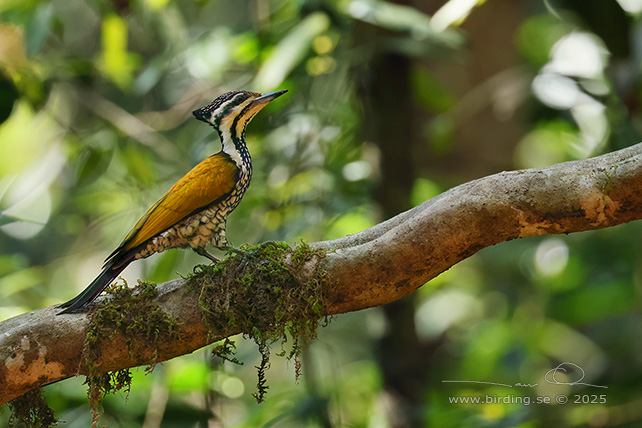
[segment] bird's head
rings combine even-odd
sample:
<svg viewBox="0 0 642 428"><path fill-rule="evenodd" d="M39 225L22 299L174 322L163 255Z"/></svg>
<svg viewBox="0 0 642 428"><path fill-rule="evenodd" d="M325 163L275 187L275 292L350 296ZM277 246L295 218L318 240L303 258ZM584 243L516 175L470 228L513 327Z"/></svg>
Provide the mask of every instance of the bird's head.
<svg viewBox="0 0 642 428"><path fill-rule="evenodd" d="M268 103L288 91L282 90L263 94L241 90L238 91L232 91L221 95L205 107L195 110L193 113L196 118L210 124L222 134L228 132L233 136L241 136L247 124L252 118L257 113Z"/></svg>

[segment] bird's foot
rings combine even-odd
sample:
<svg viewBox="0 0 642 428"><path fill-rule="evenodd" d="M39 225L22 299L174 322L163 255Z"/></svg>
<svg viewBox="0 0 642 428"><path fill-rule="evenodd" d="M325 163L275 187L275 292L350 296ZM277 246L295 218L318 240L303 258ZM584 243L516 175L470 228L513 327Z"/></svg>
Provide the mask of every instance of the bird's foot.
<svg viewBox="0 0 642 428"><path fill-rule="evenodd" d="M229 254L233 253L238 255L246 259L256 256L259 252L261 250L268 246L275 246L278 244L273 241L267 241L257 245L254 250L248 251L244 250L241 248L234 247L229 245L220 249L226 250Z"/></svg>
<svg viewBox="0 0 642 428"><path fill-rule="evenodd" d="M256 255L258 251L258 249L252 250L253 251L248 251L238 248L232 247L228 249L228 252L231 252L245 258L243 259L252 257Z"/></svg>
<svg viewBox="0 0 642 428"><path fill-rule="evenodd" d="M229 245L222 247L218 247L222 250L227 251L228 256L237 255L241 257L241 262L238 266L244 266L249 260L251 258L256 255L257 250L248 251Z"/></svg>

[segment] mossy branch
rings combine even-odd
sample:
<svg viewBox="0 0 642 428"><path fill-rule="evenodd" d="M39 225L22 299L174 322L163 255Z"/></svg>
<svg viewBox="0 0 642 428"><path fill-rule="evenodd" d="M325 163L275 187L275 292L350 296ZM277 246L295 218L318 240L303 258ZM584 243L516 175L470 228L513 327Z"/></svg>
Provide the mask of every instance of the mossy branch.
<svg viewBox="0 0 642 428"><path fill-rule="evenodd" d="M297 260L296 249L280 251L277 258L283 267L296 266L295 286L306 287L316 281L321 290L303 304L307 307L314 306L316 297L323 295L321 306L326 315L359 310L393 301L410 293L435 276L487 246L521 237L575 232L608 227L642 218L642 143L619 151L583 161L564 163L545 168L500 173L456 187L421 205L360 233L336 240L312 244L312 249L323 254ZM102 340L100 352L95 353L92 368L103 372L156 363L191 352L217 340L241 332L248 326L229 321L230 316L240 318L240 313L232 313L245 294L236 296L236 303L214 300L220 307L206 317L202 316L203 293L210 279L206 275L190 280L180 279L156 286L153 303L171 319L171 328L153 330L154 341L133 341L118 331ZM87 314L56 316L58 309L50 307L26 313L0 323L0 405L42 385L68 377L90 373L83 353L90 321ZM252 293L254 281L277 281L281 271L260 271L261 260L237 260L226 266L225 286ZM240 285L234 272L244 262L255 267L261 278L251 278L245 270ZM283 290L260 288L256 292L279 299ZM319 313L295 311L298 315L305 314L317 322ZM251 305L245 307L254 321L262 314L253 313ZM276 311L274 316L287 316L287 311ZM320 267L324 273L323 281L319 280ZM103 297L96 305L106 304Z"/></svg>

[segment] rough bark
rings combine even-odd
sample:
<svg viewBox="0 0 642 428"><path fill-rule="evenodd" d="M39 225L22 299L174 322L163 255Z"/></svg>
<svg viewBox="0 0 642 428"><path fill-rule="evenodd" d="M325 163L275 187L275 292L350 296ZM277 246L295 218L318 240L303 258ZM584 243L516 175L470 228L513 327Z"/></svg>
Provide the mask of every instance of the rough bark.
<svg viewBox="0 0 642 428"><path fill-rule="evenodd" d="M326 310L329 315L359 310L393 301L408 294L450 267L485 247L520 237L575 232L609 227L642 218L642 143L631 147L584 161L568 162L544 168L500 173L461 185L389 220L356 234L332 241L320 242L312 246L329 249L323 264L328 276ZM20 315L0 323L0 405L35 387L71 376L87 373L81 359L88 319L85 314L56 316L57 308L49 307ZM158 286L157 303L180 323L176 341L162 341L158 348L128 350L123 337L118 335L104 343L101 359L94 362L103 370L113 370L162 361L191 352L221 338L209 333L200 316L198 284L175 280ZM298 274L305 276L305 269Z"/></svg>

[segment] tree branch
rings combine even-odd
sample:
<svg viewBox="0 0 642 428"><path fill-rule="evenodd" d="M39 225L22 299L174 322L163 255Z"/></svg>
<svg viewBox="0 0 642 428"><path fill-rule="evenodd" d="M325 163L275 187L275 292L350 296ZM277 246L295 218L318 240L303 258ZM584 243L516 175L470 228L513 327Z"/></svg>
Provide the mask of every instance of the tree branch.
<svg viewBox="0 0 642 428"><path fill-rule="evenodd" d="M314 243L312 247L328 250L322 263L329 280L324 284L327 315L359 310L393 301L410 293L432 278L485 247L520 237L575 232L609 227L642 218L642 143L632 147L587 160L563 163L544 168L500 173L464 184L372 228L337 240ZM88 320L87 314L57 316L55 306L23 314L0 323L0 405L38 386L68 377L87 373L82 354ZM102 370L114 370L162 361L191 352L222 338L239 332L212 333L202 320L199 304L200 285L195 281L175 280L158 286L155 302L178 322L175 340L160 340L157 349L140 343L133 351L129 350L124 337L118 334L103 343L101 358L93 363ZM311 279L313 267L299 271L300 280Z"/></svg>

